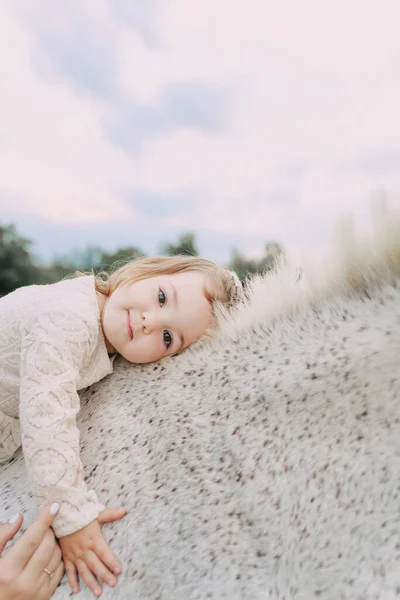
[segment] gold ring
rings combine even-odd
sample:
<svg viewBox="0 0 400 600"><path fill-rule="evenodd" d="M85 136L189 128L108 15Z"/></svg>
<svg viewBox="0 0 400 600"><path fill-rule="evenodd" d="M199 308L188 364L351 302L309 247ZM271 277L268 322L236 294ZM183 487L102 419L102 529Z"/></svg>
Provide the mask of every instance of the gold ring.
<svg viewBox="0 0 400 600"><path fill-rule="evenodd" d="M45 573L49 575L49 577L53 577L54 575L55 574L46 568L43 569Z"/></svg>

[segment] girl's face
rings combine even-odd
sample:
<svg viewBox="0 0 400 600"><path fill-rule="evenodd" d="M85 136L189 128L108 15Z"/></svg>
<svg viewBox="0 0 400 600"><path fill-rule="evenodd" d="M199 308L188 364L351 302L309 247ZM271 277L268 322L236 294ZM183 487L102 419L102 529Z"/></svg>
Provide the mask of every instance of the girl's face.
<svg viewBox="0 0 400 600"><path fill-rule="evenodd" d="M146 363L156 361L166 356L173 354L195 342L212 324L212 309L203 292L204 274L197 272L185 272L176 274L156 276L118 287L108 298L99 299L99 305L102 313L101 323L109 352L117 352L133 363Z"/></svg>

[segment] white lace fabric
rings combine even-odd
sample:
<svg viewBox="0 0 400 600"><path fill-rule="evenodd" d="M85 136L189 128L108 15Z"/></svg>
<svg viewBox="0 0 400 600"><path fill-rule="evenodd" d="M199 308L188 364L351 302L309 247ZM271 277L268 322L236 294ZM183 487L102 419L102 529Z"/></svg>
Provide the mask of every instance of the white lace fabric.
<svg viewBox="0 0 400 600"><path fill-rule="evenodd" d="M61 537L77 531L95 519L104 507L98 502L95 492L87 489L84 479L83 467L79 455L79 433L76 423L76 417L80 407L78 391L112 373L112 362L109 358L102 333L93 276L85 276L45 286L31 286L19 289L0 299L0 463L9 460L21 444L36 500L39 507L51 502L58 502L62 505L53 525L57 536Z"/></svg>

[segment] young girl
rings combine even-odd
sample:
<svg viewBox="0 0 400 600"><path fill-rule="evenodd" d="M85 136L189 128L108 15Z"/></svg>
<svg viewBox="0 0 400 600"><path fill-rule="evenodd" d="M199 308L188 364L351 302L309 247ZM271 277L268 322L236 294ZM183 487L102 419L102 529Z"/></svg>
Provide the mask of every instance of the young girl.
<svg viewBox="0 0 400 600"><path fill-rule="evenodd" d="M20 288L0 299L0 462L7 461L21 444L37 503L41 507L50 502L61 504L53 526L60 543L69 582L73 591L79 591L78 573L93 592L100 597L102 589L96 577L111 586L117 585L116 577L122 570L102 535L98 517L104 507L99 502L94 491L86 488L82 466L79 456L79 434L76 424L79 402L78 391L98 381L113 371L113 359L118 353L133 363L145 363L159 360L177 353L191 345L216 325L218 305L228 307L237 299L239 291L238 279L230 272L206 260L194 256L143 258L130 262L109 276L80 276L49 285Z"/></svg>

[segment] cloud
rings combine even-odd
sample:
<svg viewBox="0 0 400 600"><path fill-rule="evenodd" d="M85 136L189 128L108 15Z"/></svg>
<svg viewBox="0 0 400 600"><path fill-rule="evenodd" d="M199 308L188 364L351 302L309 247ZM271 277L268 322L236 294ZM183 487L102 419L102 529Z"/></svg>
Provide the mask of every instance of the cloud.
<svg viewBox="0 0 400 600"><path fill-rule="evenodd" d="M14 210L36 214L52 220L56 223L69 222L88 222L104 219L117 219L126 216L128 208L114 192L113 183L127 168L127 158L106 140L100 124L100 119L105 110L105 105L99 101L79 96L63 80L57 83L45 81L32 69L31 59L32 53L31 42L17 18L2 5L0 9L0 56L1 70L5 74L1 84L2 110L0 114L0 130L3 140L0 146L0 188L15 198ZM0 199L3 218L7 218L7 205Z"/></svg>
<svg viewBox="0 0 400 600"><path fill-rule="evenodd" d="M365 221L371 193L383 187L394 193L400 189L400 122L398 115L400 88L398 21L400 10L397 0L336 1L330 8L316 0L269 2L262 0L205 0L195 3L184 0L89 0L79 3L45 1L7 0L0 6L0 54L2 111L0 115L0 205L4 218L22 219L27 213L61 228L86 227L87 233L123 230L127 221L154 240L168 228L177 233L195 224L199 235L222 254L222 246L210 239L241 240L248 252L261 252L265 240L272 238L294 246L317 245L338 216L349 210Z"/></svg>
<svg viewBox="0 0 400 600"><path fill-rule="evenodd" d="M75 3L63 2L55 3L50 0L41 0L36 4L22 0L16 0L14 10L10 10L24 26L30 41L30 53L34 72L46 82L56 85L65 80L75 88L77 92L108 99L112 98L115 88L116 67L112 47L117 32L108 3L101 0L97 1L97 10L92 2Z"/></svg>
<svg viewBox="0 0 400 600"><path fill-rule="evenodd" d="M337 170L338 174L345 173L358 173L360 172L367 173L371 176L380 177L384 177L391 176L398 171L400 163L400 146L395 147L388 147L363 154L356 158L338 165Z"/></svg>
<svg viewBox="0 0 400 600"><path fill-rule="evenodd" d="M92 35L93 31L81 26L82 22L78 21L71 30L71 35L61 36L56 32L48 30L39 35L37 43L38 47L33 57L34 68L39 75L51 83L64 79L74 83L78 90L103 98L111 98L114 87L115 70L112 56L108 48L97 35Z"/></svg>
<svg viewBox="0 0 400 600"><path fill-rule="evenodd" d="M114 102L113 114L103 121L105 133L114 144L134 154L139 154L142 150L143 142L154 137L164 137L180 129L193 128L208 133L216 134L224 132L228 127L229 103L227 99L227 91L214 84L188 82L172 84L165 87L160 95L152 105L137 105L132 101L128 102L125 98Z"/></svg>
<svg viewBox="0 0 400 600"><path fill-rule="evenodd" d="M185 214L190 216L191 212L191 205L190 200L193 194L190 190L180 196L171 197L161 196L152 194L145 190L136 189L134 192L126 193L125 198L128 204L134 207L135 211L141 218L164 219L173 219L178 218Z"/></svg>
<svg viewBox="0 0 400 600"><path fill-rule="evenodd" d="M156 16L163 4L163 0L135 0L133 3L132 0L114 0L111 4L111 9L119 21L132 28L135 32L139 34L145 44L151 47L158 44L157 36L154 29L154 24L156 20Z"/></svg>

